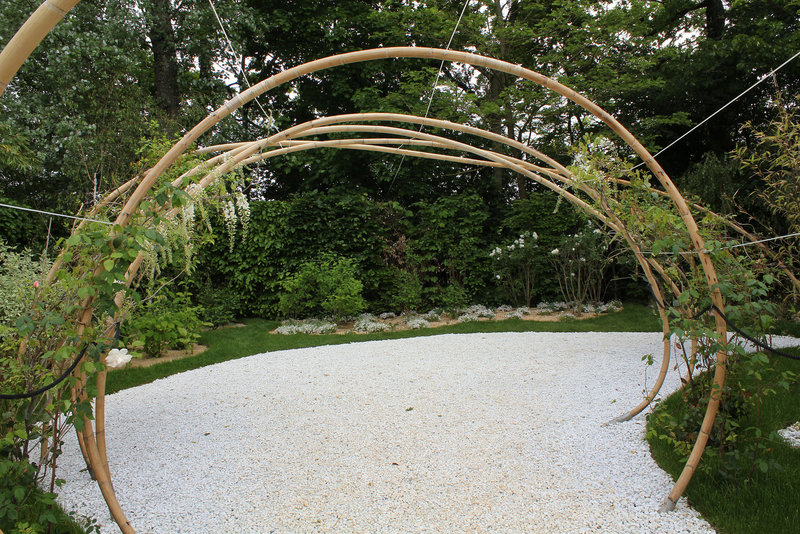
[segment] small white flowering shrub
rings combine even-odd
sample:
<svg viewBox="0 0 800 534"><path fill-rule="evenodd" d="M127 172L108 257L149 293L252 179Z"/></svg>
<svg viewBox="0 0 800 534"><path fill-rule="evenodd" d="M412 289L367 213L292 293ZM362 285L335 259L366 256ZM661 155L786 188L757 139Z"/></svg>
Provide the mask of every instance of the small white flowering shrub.
<svg viewBox="0 0 800 534"><path fill-rule="evenodd" d="M410 319L406 322L407 326L411 329L415 329L428 328L430 327L430 323L422 317L416 317Z"/></svg>
<svg viewBox="0 0 800 534"><path fill-rule="evenodd" d="M536 232L524 232L511 242L505 245L496 247L488 254L493 260L495 277L499 285L503 287L511 301L517 305L530 305L534 291L537 266L541 261L538 243L538 236Z"/></svg>
<svg viewBox="0 0 800 534"><path fill-rule="evenodd" d="M372 314L364 314L359 316L355 322L353 329L354 332L365 333L383 332L389 329L389 325L378 321Z"/></svg>
<svg viewBox="0 0 800 534"><path fill-rule="evenodd" d="M441 320L442 310L433 309L422 315L422 318L430 322L436 322Z"/></svg>
<svg viewBox="0 0 800 534"><path fill-rule="evenodd" d="M506 317L509 318L517 318L521 319L524 315L530 315L530 309L527 307L520 307L508 313Z"/></svg>
<svg viewBox="0 0 800 534"><path fill-rule="evenodd" d="M486 318L490 319L494 318L495 314L492 310L482 305L474 305L465 309L462 313L466 315L474 315L480 318Z"/></svg>
<svg viewBox="0 0 800 534"><path fill-rule="evenodd" d="M562 296L566 302L570 303L574 312L581 312L583 305L587 303L599 303L602 297L606 268L610 265L612 260L609 254L609 240L603 231L592 226L591 221L587 221L586 225L579 231L573 234L564 236L558 247L551 250L547 256L556 276Z"/></svg>
<svg viewBox="0 0 800 534"><path fill-rule="evenodd" d="M336 323L317 319L307 319L302 321L294 320L284 321L281 326L276 329L274 333L287 335L298 334L329 334L335 332L337 327Z"/></svg>
<svg viewBox="0 0 800 534"><path fill-rule="evenodd" d="M492 310L482 305L474 305L462 311L461 314L457 317L456 321L460 323L467 322L476 321L483 318L493 319L495 315Z"/></svg>

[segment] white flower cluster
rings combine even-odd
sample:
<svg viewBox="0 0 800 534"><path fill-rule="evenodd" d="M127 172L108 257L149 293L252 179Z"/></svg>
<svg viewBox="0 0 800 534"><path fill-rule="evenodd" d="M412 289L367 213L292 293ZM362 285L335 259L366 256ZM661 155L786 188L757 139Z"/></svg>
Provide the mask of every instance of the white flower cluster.
<svg viewBox="0 0 800 534"><path fill-rule="evenodd" d="M474 314L482 318L487 318L492 319L495 315L494 311L487 307L483 305L477 304L478 305L473 305L463 310L463 313L470 314Z"/></svg>
<svg viewBox="0 0 800 534"><path fill-rule="evenodd" d="M521 319L524 315L530 315L530 309L524 306L514 310L507 314L506 318L517 318Z"/></svg>
<svg viewBox="0 0 800 534"><path fill-rule="evenodd" d="M792 425L784 429L778 430L778 434L793 447L800 447L800 420Z"/></svg>
<svg viewBox="0 0 800 534"><path fill-rule="evenodd" d="M275 333L287 335L296 334L329 334L335 332L337 325L333 322L316 319L308 319L300 321L284 321L282 325L275 330Z"/></svg>
<svg viewBox="0 0 800 534"><path fill-rule="evenodd" d="M519 235L519 237L506 246L505 250L509 252L518 249L524 249L526 244L526 239L535 241L538 240L538 234L535 232L526 232ZM490 257L500 257L504 251L502 247L496 247L489 254Z"/></svg>
<svg viewBox="0 0 800 534"><path fill-rule="evenodd" d="M222 212L226 229L229 237L229 251L233 252L237 222L235 207L233 202L229 200L222 205Z"/></svg>
<svg viewBox="0 0 800 534"><path fill-rule="evenodd" d="M461 311L460 316L456 320L460 322L476 321L480 318L486 318L490 319L494 318L495 314L492 310L482 305L473 305Z"/></svg>
<svg viewBox="0 0 800 534"><path fill-rule="evenodd" d="M243 193L237 192L234 198L238 217L242 225L242 241L246 240L248 232L250 217L250 206L248 200Z"/></svg>
<svg viewBox="0 0 800 534"><path fill-rule="evenodd" d="M379 318L383 320L392 319L396 317L396 314L392 312L387 312L379 315Z"/></svg>
<svg viewBox="0 0 800 534"><path fill-rule="evenodd" d="M478 321L479 317L475 314L464 313L458 317L457 317L456 321L459 323L470 322Z"/></svg>
<svg viewBox="0 0 800 534"><path fill-rule="evenodd" d="M194 223L195 217L195 206L193 202L190 202L182 207L182 213L183 219L188 227L192 227Z"/></svg>
<svg viewBox="0 0 800 534"><path fill-rule="evenodd" d="M367 333L383 332L389 328L388 324L380 322L372 314L362 314L355 322L353 329L354 332Z"/></svg>
<svg viewBox="0 0 800 534"><path fill-rule="evenodd" d="M410 318L406 323L409 328L413 329L417 329L426 328L430 327L430 323L422 317L417 317L413 318Z"/></svg>
<svg viewBox="0 0 800 534"><path fill-rule="evenodd" d="M598 313L613 312L620 311L622 308L622 303L618 300L613 300L607 303L600 304L595 307L595 311Z"/></svg>
<svg viewBox="0 0 800 534"><path fill-rule="evenodd" d="M441 314L442 312L438 310L432 309L422 316L422 318L428 321L432 321L435 322L440 320L441 318Z"/></svg>
<svg viewBox="0 0 800 534"><path fill-rule="evenodd" d="M537 311L542 312L551 312L564 310L569 308L568 304L562 301L558 302L541 302L536 306Z"/></svg>

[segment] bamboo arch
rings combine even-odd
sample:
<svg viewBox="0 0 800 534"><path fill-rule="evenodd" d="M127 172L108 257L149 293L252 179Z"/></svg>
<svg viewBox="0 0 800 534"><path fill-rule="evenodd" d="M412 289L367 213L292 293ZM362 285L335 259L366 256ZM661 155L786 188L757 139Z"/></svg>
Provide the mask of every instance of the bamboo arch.
<svg viewBox="0 0 800 534"><path fill-rule="evenodd" d="M610 208L600 211L568 190L574 188L602 206L603 197L576 180L569 170L530 148L505 138L501 142L515 147L540 161L544 166L433 135L390 127L362 125L334 126L342 122L390 120L442 127L433 119L405 116L390 117L377 114L360 114L353 116L323 118L289 128L266 139L223 147L227 152L218 159L186 174L205 174L196 187L187 191L192 194L237 165L290 152L325 147L384 151L472 164L504 167L519 173L549 188L598 219L622 236L633 250L657 298L664 302L656 274L675 293L679 288L654 258L643 255L641 247ZM499 60L468 53L430 48L394 47L344 53L303 64L268 78L226 102L193 128L141 177L131 180L107 196L95 209L101 208L129 194L114 223L113 237L128 225L153 187L164 173L199 137L237 109L264 92L303 75L346 64L382 59L415 58L459 62L493 69L536 83L578 104L607 125L640 157L656 178L682 219L708 286L712 302L718 309L725 309L722 296L717 286L717 274L689 205L660 166L638 140L610 115L591 101L567 87L534 71ZM82 451L115 520L123 532L134 532L118 502L112 485L105 444L105 370L97 377L96 430L87 417L79 438ZM0 54L0 94L34 47L79 0L46 0ZM671 510L687 486L702 456L720 401L718 394L711 396L697 440L681 475L662 506L661 511ZM404 145L453 149L474 154L482 159L437 155L387 146L397 142L387 138L363 138L355 140L311 141L299 139L304 136L347 131L356 131L389 134L405 138ZM641 404L616 420L626 420L645 408L658 392L669 362L669 324L665 311L660 310L665 336L662 364L657 383ZM94 313L94 296L83 298L76 321L79 334L89 325ZM720 350L716 355L714 386L720 392L725 380L726 352ZM86 376L78 370L72 396L85 398ZM141 253L126 270L126 284L133 282L142 263ZM724 319L715 313L716 332L720 340L728 340ZM494 135L457 124L452 129L485 137ZM50 282L63 262L60 256L45 281ZM103 273L103 265L97 265L92 274ZM261 155L264 148L281 146Z"/></svg>

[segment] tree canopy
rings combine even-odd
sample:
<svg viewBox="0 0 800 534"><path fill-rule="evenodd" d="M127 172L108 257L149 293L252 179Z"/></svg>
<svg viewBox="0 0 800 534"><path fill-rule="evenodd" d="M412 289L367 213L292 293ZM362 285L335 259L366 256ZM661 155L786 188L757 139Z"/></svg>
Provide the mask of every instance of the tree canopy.
<svg viewBox="0 0 800 534"><path fill-rule="evenodd" d="M58 25L23 66L1 101L0 131L7 133L0 156L0 197L37 208L72 213L95 202L99 195L140 172L144 142L184 131L233 94L266 77L296 65L336 53L367 48L408 45L446 47L474 52L519 64L550 76L586 95L619 118L654 153L800 50L800 0L628 0L617 2L594 0L525 2L513 0L439 0L238 0L217 5L196 0L139 0L135 2L84 0ZM223 121L205 142L228 142L255 138L315 117L361 111L389 111L437 117L477 126L525 142L563 163L571 161L573 145L604 128L576 105L507 75L456 64L444 64L435 86L439 64L420 60L389 60L350 65L304 77L243 107L232 121ZM302 152L247 169L245 179L251 198L280 199L311 191L356 191L378 201L397 201L406 206L441 195L475 192L497 210L537 188L502 169L470 169L453 164L351 151L322 150ZM800 88L800 61L793 61L658 159L680 186L705 199L713 208L735 212L740 204L757 215L768 215L756 192L759 186L729 156L737 145L755 143L745 122L758 129L774 117L775 93L781 91L785 106L795 106ZM0 40L6 43L36 5L30 0L9 0L0 7ZM470 141L495 148L490 141Z"/></svg>

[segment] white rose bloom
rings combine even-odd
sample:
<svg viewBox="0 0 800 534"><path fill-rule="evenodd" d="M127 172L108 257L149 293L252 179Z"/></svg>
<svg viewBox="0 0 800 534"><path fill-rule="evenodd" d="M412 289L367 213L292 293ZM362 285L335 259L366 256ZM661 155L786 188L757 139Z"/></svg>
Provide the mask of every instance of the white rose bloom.
<svg viewBox="0 0 800 534"><path fill-rule="evenodd" d="M108 354L106 358L106 362L107 366L113 368L117 368L121 367L125 365L131 360L132 356L125 347L122 349L111 349Z"/></svg>

